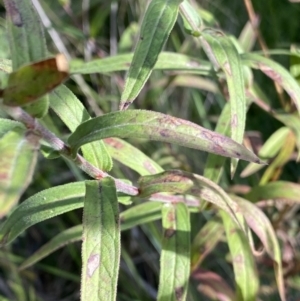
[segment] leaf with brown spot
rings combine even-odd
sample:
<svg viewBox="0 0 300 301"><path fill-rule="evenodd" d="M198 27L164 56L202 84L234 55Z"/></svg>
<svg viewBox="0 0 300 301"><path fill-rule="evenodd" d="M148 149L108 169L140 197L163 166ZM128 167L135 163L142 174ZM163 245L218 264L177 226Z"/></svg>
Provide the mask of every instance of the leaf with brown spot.
<svg viewBox="0 0 300 301"><path fill-rule="evenodd" d="M4 89L3 96L4 104L11 106L23 106L36 101L41 97L49 92L66 80L68 76L68 62L63 54L59 54L55 57L23 66L9 75L7 87Z"/></svg>
<svg viewBox="0 0 300 301"><path fill-rule="evenodd" d="M289 71L275 61L257 54L251 53L243 54L241 55L243 63L255 69L259 69L278 84L284 88L291 98L296 106L299 114L300 114L300 87L298 83L295 78L291 75Z"/></svg>
<svg viewBox="0 0 300 301"><path fill-rule="evenodd" d="M196 124L189 121L177 118L156 112L141 110L130 110L128 111L122 111L114 112L97 117L82 123L69 138L69 143L72 148L73 155L77 152L78 148L87 143L110 137L127 138L144 138L152 140L161 141L178 144L183 146L197 149L228 157L237 158L258 163L264 163L250 151L240 144L227 137L212 131L206 129ZM165 135L160 135L163 129Z"/></svg>
<svg viewBox="0 0 300 301"><path fill-rule="evenodd" d="M81 300L85 300L96 301L100 300L115 301L119 268L120 256L120 224L115 222L115 218L119 215L117 194L115 184L112 179L107 177L99 181L86 181L86 192L84 204L83 227L82 261Z"/></svg>
<svg viewBox="0 0 300 301"><path fill-rule="evenodd" d="M186 300L190 270L190 219L187 206L183 203L176 204L165 204L162 208L162 221L164 234L162 240L162 250L160 260L160 268L159 287L157 301L164 301L168 300L177 301L182 301Z"/></svg>
<svg viewBox="0 0 300 301"><path fill-rule="evenodd" d="M141 177L138 182L139 184L139 190L142 196L146 197L159 192L167 192L191 195L214 204L228 213L236 223L238 226L240 224L236 215L238 211L238 205L228 196L224 190L212 181L199 175L194 174L178 170L170 170L159 174Z"/></svg>
<svg viewBox="0 0 300 301"><path fill-rule="evenodd" d="M216 31L209 29L202 31L200 41L201 39L205 51L210 60L214 65L216 69L221 69L225 75L228 88L230 105L231 110L230 115L230 137L235 141L242 144L244 135L246 119L246 98L244 86L244 80L242 66L240 56L232 40L228 37ZM231 163L231 176L233 176L237 167L238 160L232 158ZM236 158L239 158L238 154Z"/></svg>
<svg viewBox="0 0 300 301"><path fill-rule="evenodd" d="M224 226L233 266L234 270L235 279L236 285L236 290L237 300L256 301L258 293L259 285L259 277L257 271L254 257L246 234L240 229L237 226L226 212L220 211ZM241 215L241 223L243 223L243 218Z"/></svg>
<svg viewBox="0 0 300 301"><path fill-rule="evenodd" d="M31 0L4 0L4 4L6 9L8 41L9 42L12 65L13 72L17 72L19 68L27 64L45 59L48 57L48 52L44 32L44 28ZM49 104L48 95L45 95L37 101L25 106L25 110L35 117L41 118L47 113ZM28 89L35 89L36 83L28 83L29 85ZM18 84L22 86L22 82Z"/></svg>

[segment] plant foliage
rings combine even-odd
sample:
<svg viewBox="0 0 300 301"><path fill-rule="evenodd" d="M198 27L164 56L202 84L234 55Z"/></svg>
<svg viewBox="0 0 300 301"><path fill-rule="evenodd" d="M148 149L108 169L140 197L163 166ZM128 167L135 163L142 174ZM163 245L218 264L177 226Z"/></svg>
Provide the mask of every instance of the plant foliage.
<svg viewBox="0 0 300 301"><path fill-rule="evenodd" d="M0 253L1 277L6 280L0 287L0 300L37 300L149 300L168 301L203 300L252 301L261 300L296 300L300 286L298 236L299 224L295 223L300 195L298 159L300 152L300 97L299 76L300 57L293 40L288 41L292 49L267 48L262 32L250 0L242 7L234 1L227 7L222 2L221 7L230 12L234 9L248 11L249 20L242 13L238 20L245 25L239 37L227 28L218 25L230 21L211 5L191 0L109 1L88 1L4 0L5 19L1 19L0 36L9 43L0 47ZM278 11L278 25L282 20ZM270 54L280 55L278 60Z"/></svg>

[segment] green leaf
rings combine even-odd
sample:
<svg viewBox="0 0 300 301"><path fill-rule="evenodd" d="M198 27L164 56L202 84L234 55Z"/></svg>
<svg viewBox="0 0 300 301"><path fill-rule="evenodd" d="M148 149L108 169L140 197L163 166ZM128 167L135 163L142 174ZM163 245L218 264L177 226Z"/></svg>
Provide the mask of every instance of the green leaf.
<svg viewBox="0 0 300 301"><path fill-rule="evenodd" d="M264 213L254 204L239 197L232 196L233 200L236 201L248 225L254 232L259 238L268 254L274 262L275 275L280 296L282 301L286 301L285 294L285 290L283 276L282 263L280 247L274 230L271 223Z"/></svg>
<svg viewBox="0 0 300 301"><path fill-rule="evenodd" d="M13 241L15 238L28 228L37 223L66 212L83 207L83 203L82 199L85 193L85 187L84 182L77 182L75 183L71 183L64 185L58 186L44 190L34 195L23 202L16 208L5 222L1 225L0 232L0 246L6 245ZM19 174L24 174L23 172Z"/></svg>
<svg viewBox="0 0 300 301"><path fill-rule="evenodd" d="M109 73L111 72L128 70L132 63L133 54L129 53L130 54L123 54L114 56L104 57L106 58L92 60L88 62L85 62L81 60L72 60L70 63L70 73L74 74ZM205 75L211 75L211 65L209 62L188 56L183 54L168 52L161 52L158 57L158 60L154 66L154 70L164 70L183 71L187 71L187 72Z"/></svg>
<svg viewBox="0 0 300 301"><path fill-rule="evenodd" d="M19 69L22 65L41 60L47 58L48 54L46 44L43 27L37 14L33 7L31 0L13 0L15 1L5 0L4 2L7 14L7 21L8 37L11 53L13 71ZM47 94L37 102L27 106L27 110L35 117L42 117L47 113L49 102Z"/></svg>
<svg viewBox="0 0 300 301"><path fill-rule="evenodd" d="M204 177L208 178L216 183L218 183L222 175L226 159L225 157L216 155L214 154L209 154L207 159L206 162L204 170ZM218 120L215 130L215 132L228 136L230 135L230 104L226 103Z"/></svg>
<svg viewBox="0 0 300 301"><path fill-rule="evenodd" d="M73 242L82 240L82 225L78 225L61 232L44 245L23 262L19 268L21 270L29 267L47 256L62 247ZM149 222L157 220L161 218L161 208L162 204L158 202L146 202L141 204L134 206L124 211L120 215L121 227L121 231L127 230L139 225L145 224ZM42 213L45 208L40 208ZM81 203L81 208L83 205L83 200Z"/></svg>
<svg viewBox="0 0 300 301"><path fill-rule="evenodd" d="M224 234L223 226L219 219L214 218L209 220L199 231L195 237L192 244L191 261L191 268L193 272L197 268L216 246L219 241L220 241Z"/></svg>
<svg viewBox="0 0 300 301"><path fill-rule="evenodd" d="M277 199L282 200L289 200L298 203L300 202L299 196L300 194L300 185L295 183L284 181L277 181L275 182L271 182L264 185L254 187L245 197L253 202L256 202L260 200L266 200L270 199L275 200Z"/></svg>
<svg viewBox="0 0 300 301"><path fill-rule="evenodd" d="M227 242L229 246L231 256L233 259L233 264L238 300L256 300L256 296L258 292L259 284L259 278L257 274L254 258L247 238L244 233L226 212L220 211L227 238ZM213 182L218 183L223 171L224 160L225 158L210 154L208 158L204 172L204 176L208 178ZM216 127L216 131L228 134L229 126L229 117L230 111L229 104L226 104L219 119ZM240 224L243 224L242 219Z"/></svg>
<svg viewBox="0 0 300 301"><path fill-rule="evenodd" d="M7 86L3 92L3 98L4 104L11 106L23 106L36 101L41 97L49 92L62 83L68 76L68 63L63 53L56 56L57 57L29 64L21 67L14 72L10 73Z"/></svg>
<svg viewBox="0 0 300 301"><path fill-rule="evenodd" d="M248 239L243 231L240 230L232 220L230 216L224 211L219 211L222 218L226 234L232 260L234 271L236 286L236 295L238 296L237 300L253 301L257 300L258 291L259 287L259 278L257 272L254 258Z"/></svg>
<svg viewBox="0 0 300 301"><path fill-rule="evenodd" d="M69 143L72 148L73 155L84 144L109 137L130 138L147 138L152 140L169 142L201 150L210 152L224 156L238 158L258 163L263 163L250 151L243 146L235 142L229 138L208 130L188 121L169 116L161 113L139 110L132 110L128 111L121 111L115 112L94 118L85 122L79 126L73 134L69 138Z"/></svg>
<svg viewBox="0 0 300 301"><path fill-rule="evenodd" d="M121 226L122 230L126 230L134 227L138 225L144 224L152 221L160 219L161 215L161 208L162 204L158 202L154 202L150 201L151 202L145 202L138 205L136 205L124 211L120 214L121 224Z"/></svg>
<svg viewBox="0 0 300 301"><path fill-rule="evenodd" d="M0 141L0 179L1 177L0 186L0 219L4 216L15 206L25 189L27 188L31 181L37 158L37 152L39 145L39 140L40 138L29 132L27 133L21 129L16 129L5 134ZM17 123L12 123L10 124L16 126Z"/></svg>
<svg viewBox="0 0 300 301"><path fill-rule="evenodd" d="M230 38L222 35L217 36L216 32L210 31L203 31L201 37L202 45L207 55L215 66L216 69L221 68L225 75L229 93L231 112L230 123L231 133L230 137L235 141L242 144L244 135L246 119L246 98L245 94L243 72L240 57L238 52ZM233 176L237 167L238 160L231 160L231 176Z"/></svg>
<svg viewBox="0 0 300 301"><path fill-rule="evenodd" d="M44 245L28 258L19 266L19 270L21 270L26 269L55 251L64 246L73 242L78 241L82 239L82 225L78 225L61 232Z"/></svg>
<svg viewBox="0 0 300 301"><path fill-rule="evenodd" d="M41 222L58 215L83 207L83 199L85 192L85 187L84 182L76 182L47 189L40 192L27 199L19 205L5 221L1 226L0 231L0 246L9 244L24 231L37 223ZM121 230L126 230L138 225L141 224L159 219L161 215L160 211L161 207L161 203L157 202L146 202L132 207L122 212L120 216L122 221Z"/></svg>
<svg viewBox="0 0 300 301"><path fill-rule="evenodd" d="M118 202L115 184L111 178L105 178L99 181L86 181L86 194L84 204L83 224L82 267L81 292L81 300L87 300L94 301L99 300L116 301L116 296L120 257L120 234L119 215Z"/></svg>
<svg viewBox="0 0 300 301"><path fill-rule="evenodd" d="M286 127L282 127L273 133L262 146L258 153L260 158L269 159L274 158L278 153L280 150L284 145L286 141L286 139L290 132L290 129ZM264 166L253 163L251 163L241 172L241 177L247 177L263 168Z"/></svg>
<svg viewBox="0 0 300 301"><path fill-rule="evenodd" d="M25 129L24 125L21 123L13 120L2 118L0 118L0 138L1 138L10 131L17 127Z"/></svg>
<svg viewBox="0 0 300 301"><path fill-rule="evenodd" d="M251 67L252 68L259 69L269 77L277 83L284 88L294 102L296 106L299 113L300 113L300 86L290 73L282 66L273 60L267 58L260 55L251 53L242 54L243 63Z"/></svg>
<svg viewBox="0 0 300 301"><path fill-rule="evenodd" d="M133 59L126 77L125 87L121 97L120 109L122 110L126 109L134 100L137 96L149 77L153 69L158 58L158 56L167 40L176 21L180 3L184 0L152 0L147 9L141 25L141 29L140 38L135 49Z"/></svg>
<svg viewBox="0 0 300 301"><path fill-rule="evenodd" d="M200 16L194 7L190 4L188 0L184 0L180 6L180 12L183 19L183 25L185 32L198 38L201 34L201 30L203 25L203 22Z"/></svg>
<svg viewBox="0 0 300 301"><path fill-rule="evenodd" d="M179 203L177 204L165 204L162 209L163 238L162 241L162 250L160 260L160 275L159 280L158 301L175 301L179 300L182 301L186 300L190 271L190 220L189 213L185 204L183 203Z"/></svg>
<svg viewBox="0 0 300 301"><path fill-rule="evenodd" d="M141 175L145 175L158 173L164 171L156 162L151 159L138 149L126 142L120 139L116 138L106 138L104 141L107 149L111 156L116 160L134 170Z"/></svg>
<svg viewBox="0 0 300 301"><path fill-rule="evenodd" d="M90 119L90 115L75 95L65 86L61 86L54 90L50 95L50 107L60 118L72 132L76 129L79 124L85 121ZM82 150L84 158L97 168L107 171L111 170L112 166L112 160L106 148L104 143L101 141L97 141L82 147Z"/></svg>
<svg viewBox="0 0 300 301"><path fill-rule="evenodd" d="M170 170L159 174L141 177L139 180L139 190L142 196L146 197L159 192L168 192L192 195L205 200L214 204L225 211L230 214L232 218L236 221L237 225L241 225L240 224L236 216L238 209L237 204L227 195L225 191L212 181L201 176L178 170Z"/></svg>
<svg viewBox="0 0 300 301"><path fill-rule="evenodd" d="M274 117L280 121L288 127L293 131L296 137L296 143L298 150L298 154L297 161L299 161L300 159L300 118L298 115L294 114L274 114Z"/></svg>

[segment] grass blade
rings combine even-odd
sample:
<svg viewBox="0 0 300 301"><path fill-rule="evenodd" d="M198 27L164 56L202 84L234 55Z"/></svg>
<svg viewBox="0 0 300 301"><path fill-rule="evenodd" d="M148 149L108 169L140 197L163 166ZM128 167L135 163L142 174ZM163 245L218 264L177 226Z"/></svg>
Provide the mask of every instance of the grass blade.
<svg viewBox="0 0 300 301"><path fill-rule="evenodd" d="M183 0L152 0L147 9L141 25L141 29L140 38L136 47L130 68L127 75L124 90L121 97L120 109L122 110L127 109L137 96L149 77L158 58L158 56L167 40L176 21L178 13L179 5Z"/></svg>
<svg viewBox="0 0 300 301"><path fill-rule="evenodd" d="M120 258L120 234L119 215L118 202L115 184L111 178L105 178L99 181L86 181L86 194L84 203L83 226L83 234L82 257L83 264L82 268L81 291L81 300L84 301L88 300L91 301L101 300L116 301L116 294L119 268Z"/></svg>
<svg viewBox="0 0 300 301"><path fill-rule="evenodd" d="M158 301L182 301L186 300L187 291L190 272L190 222L189 213L185 204L183 203L176 204L167 204L163 206L162 211L163 234L162 249L160 260L160 275L159 280Z"/></svg>

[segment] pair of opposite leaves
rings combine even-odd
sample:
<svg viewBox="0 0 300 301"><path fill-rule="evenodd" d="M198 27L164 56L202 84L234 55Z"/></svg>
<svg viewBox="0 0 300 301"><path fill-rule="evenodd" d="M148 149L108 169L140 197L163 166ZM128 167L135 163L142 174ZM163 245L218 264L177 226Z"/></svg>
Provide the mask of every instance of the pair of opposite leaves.
<svg viewBox="0 0 300 301"><path fill-rule="evenodd" d="M10 106L23 106L34 102L47 93L51 91L67 79L69 75L69 65L66 58L63 54L59 54L54 57L44 60L23 66L9 75L7 86L6 88L0 91L0 95L3 99L3 104Z"/></svg>

